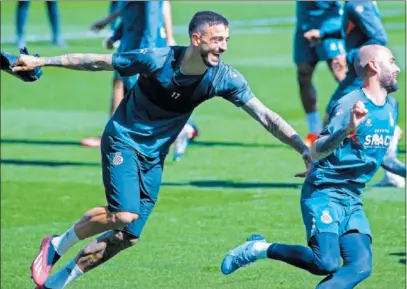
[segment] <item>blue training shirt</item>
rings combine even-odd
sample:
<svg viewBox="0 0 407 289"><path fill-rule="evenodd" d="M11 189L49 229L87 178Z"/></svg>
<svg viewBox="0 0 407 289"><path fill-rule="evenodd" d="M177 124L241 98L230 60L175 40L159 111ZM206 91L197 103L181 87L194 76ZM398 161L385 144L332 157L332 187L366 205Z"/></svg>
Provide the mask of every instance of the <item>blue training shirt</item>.
<svg viewBox="0 0 407 289"><path fill-rule="evenodd" d="M142 49L126 52L113 53L113 65L116 71L123 77L139 74L136 84L132 88L125 97L107 124L105 129L106 133L132 147L145 156L152 157L168 153L169 148L196 107L203 102L216 96L220 96L240 107L253 97L251 90L243 76L236 70L220 61L219 65L215 67L208 67L203 75L188 76L181 73L180 64L187 47L173 46L173 47Z"/></svg>
<svg viewBox="0 0 407 289"><path fill-rule="evenodd" d="M354 133L350 135L328 156L318 161L308 175L305 181L317 187L337 187L341 190L337 193L346 192L359 196L365 186L371 179L379 168L381 164L392 139L398 116L398 103L393 97L388 96L386 102L383 106L376 106L371 100L367 98L362 89L353 91L339 99L333 108L330 115L330 121L321 133L320 137L332 134L336 131L347 126L350 120L350 115L353 105L358 101L362 101L368 111L366 118L357 128Z"/></svg>
<svg viewBox="0 0 407 289"><path fill-rule="evenodd" d="M305 32L312 29L319 29L322 37L327 33L331 33L332 31L336 31L341 28L341 23L342 7L339 1L296 1L296 17L297 21L296 26L297 31Z"/></svg>
<svg viewBox="0 0 407 289"><path fill-rule="evenodd" d="M321 38L344 38L345 40L346 55L348 67L348 77L344 80L349 82L349 86L357 76L354 67L354 60L359 51L362 46L377 44L385 46L388 42L387 34L382 23L379 10L375 1L346 1L343 10L342 26L337 31L331 30L327 33L323 34Z"/></svg>

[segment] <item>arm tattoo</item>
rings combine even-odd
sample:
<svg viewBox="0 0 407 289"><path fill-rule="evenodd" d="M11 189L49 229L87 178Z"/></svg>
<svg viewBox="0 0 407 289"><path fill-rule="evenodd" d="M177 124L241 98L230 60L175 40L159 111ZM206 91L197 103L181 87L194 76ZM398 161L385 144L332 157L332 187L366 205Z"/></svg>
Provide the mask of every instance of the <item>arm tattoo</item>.
<svg viewBox="0 0 407 289"><path fill-rule="evenodd" d="M390 157L385 157L381 165L383 168L390 172L400 176L402 177L406 177L406 165L393 156L388 156Z"/></svg>
<svg viewBox="0 0 407 289"><path fill-rule="evenodd" d="M76 70L99 71L110 70L114 70L112 63L112 54L68 54L59 56L51 57L41 57L41 66L47 66L64 67L70 69Z"/></svg>
<svg viewBox="0 0 407 289"><path fill-rule="evenodd" d="M330 155L340 144L349 134L350 133L348 128L343 128L338 130L334 133L328 136L322 137L316 140L312 148L312 155L313 159L320 159Z"/></svg>
<svg viewBox="0 0 407 289"><path fill-rule="evenodd" d="M254 118L258 121L271 133L282 142L287 144L294 148L298 152L302 154L303 152L308 151L308 147L304 143L301 138L291 126L280 116L276 113L270 110L259 100L255 96L242 107L247 112Z"/></svg>
<svg viewBox="0 0 407 289"><path fill-rule="evenodd" d="M104 263L117 254L121 251L134 245L137 241L137 239L124 232L120 231L114 231L112 230L107 232L82 249L76 258L76 262L82 271L86 272Z"/></svg>

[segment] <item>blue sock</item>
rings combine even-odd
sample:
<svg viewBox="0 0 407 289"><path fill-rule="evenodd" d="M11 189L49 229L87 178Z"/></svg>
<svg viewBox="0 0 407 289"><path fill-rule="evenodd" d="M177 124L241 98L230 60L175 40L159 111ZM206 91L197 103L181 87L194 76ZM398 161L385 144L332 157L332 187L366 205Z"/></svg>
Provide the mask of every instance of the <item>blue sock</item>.
<svg viewBox="0 0 407 289"><path fill-rule="evenodd" d="M333 233L320 233L310 238L310 247L308 247L297 245L289 245L274 243L268 248L267 253L268 258L281 261L305 270L315 275L326 275L336 271L340 265L341 258L339 246L339 239L337 234Z"/></svg>
<svg viewBox="0 0 407 289"><path fill-rule="evenodd" d="M29 1L18 1L17 5L16 14L16 27L17 37L19 38L24 37L24 32L28 17L28 14L30 3Z"/></svg>
<svg viewBox="0 0 407 289"><path fill-rule="evenodd" d="M322 123L320 115L318 111L316 111L307 114L308 130L309 133L318 134L322 131Z"/></svg>
<svg viewBox="0 0 407 289"><path fill-rule="evenodd" d="M268 258L285 262L289 264L305 270L310 271L314 264L314 255L311 249L307 247L298 245L287 245L283 244L273 243L267 251L267 256Z"/></svg>
<svg viewBox="0 0 407 289"><path fill-rule="evenodd" d="M46 1L48 14L49 20L50 21L53 38L54 41L58 40L60 36L60 22L58 6L57 1Z"/></svg>

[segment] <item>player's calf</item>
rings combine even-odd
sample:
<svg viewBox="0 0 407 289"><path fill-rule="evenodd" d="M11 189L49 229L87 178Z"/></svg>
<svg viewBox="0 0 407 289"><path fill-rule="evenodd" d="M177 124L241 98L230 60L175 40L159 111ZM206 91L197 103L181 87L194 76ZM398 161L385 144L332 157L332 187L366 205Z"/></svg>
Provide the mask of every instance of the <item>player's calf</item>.
<svg viewBox="0 0 407 289"><path fill-rule="evenodd" d="M48 279L45 284L45 288L55 288L62 289L85 273L106 262L120 252L131 247L137 243L138 238L124 231L115 231L111 230L102 235L82 249L79 253L76 258L67 263L62 269Z"/></svg>
<svg viewBox="0 0 407 289"><path fill-rule="evenodd" d="M122 231L114 231L112 230L107 232L98 238L82 249L76 258L76 262L81 270L82 272L86 272L98 266L107 261L114 256L125 249L129 248L136 244L138 240L138 238L126 232Z"/></svg>
<svg viewBox="0 0 407 289"><path fill-rule="evenodd" d="M316 90L312 82L313 72L315 68L315 64L303 63L299 63L297 66L297 79L300 91L301 98L304 109L307 114L317 111L317 101Z"/></svg>

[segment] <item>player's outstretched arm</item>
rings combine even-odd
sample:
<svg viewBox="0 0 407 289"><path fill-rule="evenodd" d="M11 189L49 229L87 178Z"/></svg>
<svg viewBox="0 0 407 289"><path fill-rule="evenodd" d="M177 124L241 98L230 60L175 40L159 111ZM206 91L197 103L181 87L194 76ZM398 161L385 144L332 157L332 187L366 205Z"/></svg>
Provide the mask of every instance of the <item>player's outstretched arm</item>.
<svg viewBox="0 0 407 289"><path fill-rule="evenodd" d="M393 156L388 156L390 157L385 157L381 165L384 169L390 172L405 178L406 176L406 165Z"/></svg>
<svg viewBox="0 0 407 289"><path fill-rule="evenodd" d="M306 146L301 138L296 132L281 116L269 109L256 97L252 97L242 108L255 119L261 123L265 128L277 138L281 141L289 145L301 154L310 152L307 146Z"/></svg>
<svg viewBox="0 0 407 289"><path fill-rule="evenodd" d="M68 54L59 56L49 57L39 57L24 55L20 55L13 68L13 72L24 71L29 71L34 69L37 67L51 66L56 67L63 67L68 69L90 71L110 71L114 70L112 63L112 54L79 54Z"/></svg>

